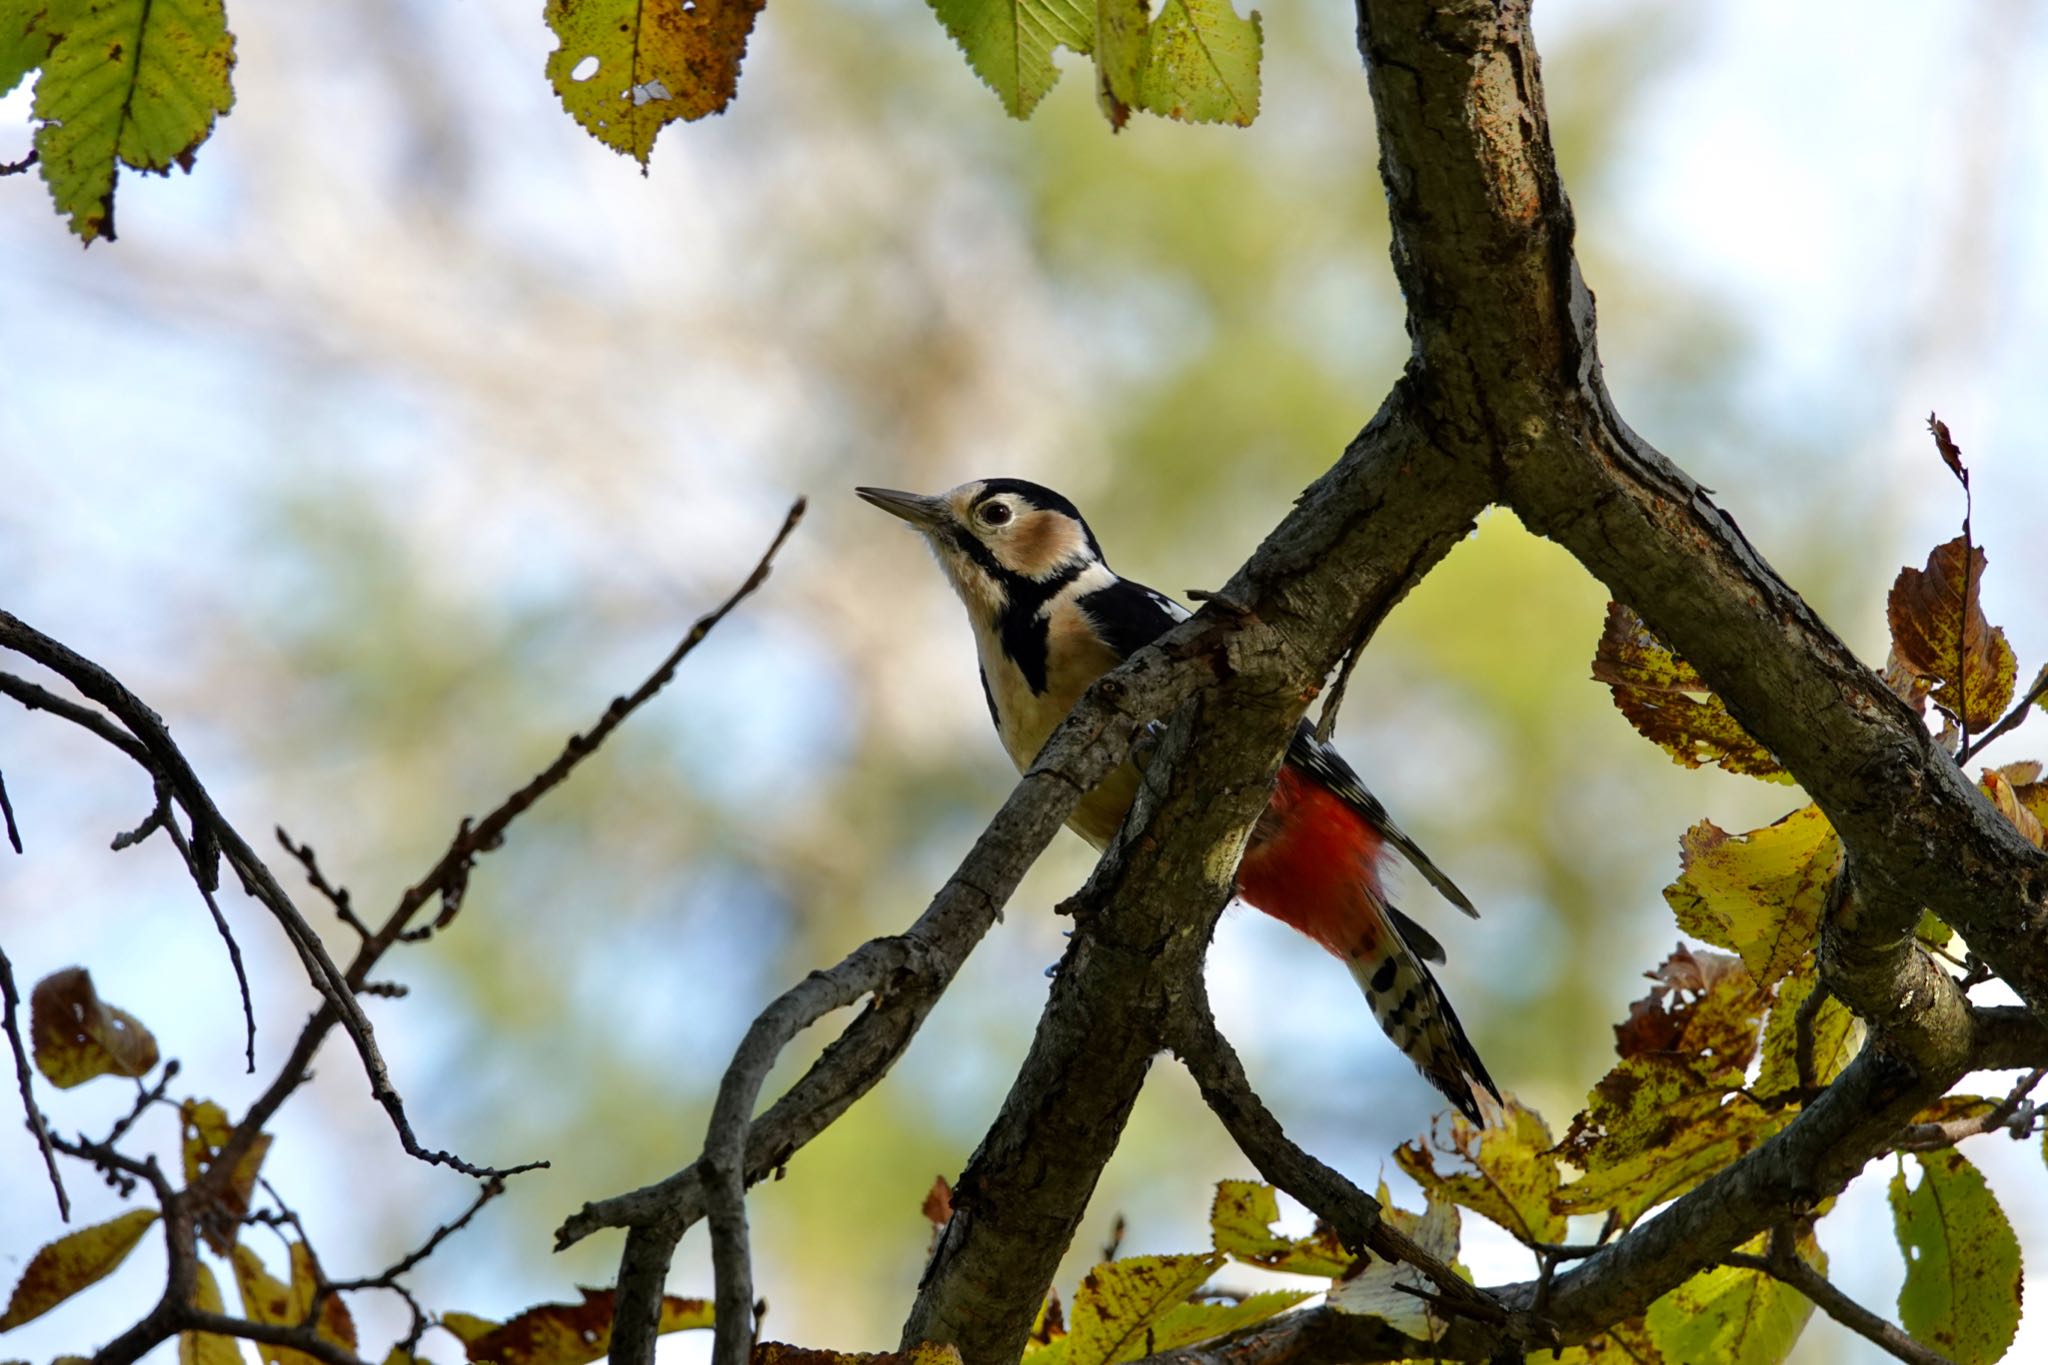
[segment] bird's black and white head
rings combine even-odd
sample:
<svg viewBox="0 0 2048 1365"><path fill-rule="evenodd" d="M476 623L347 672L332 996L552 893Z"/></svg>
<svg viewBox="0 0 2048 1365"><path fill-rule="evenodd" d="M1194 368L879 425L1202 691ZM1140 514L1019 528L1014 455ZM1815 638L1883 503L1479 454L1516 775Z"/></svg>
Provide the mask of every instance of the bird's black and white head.
<svg viewBox="0 0 2048 1365"><path fill-rule="evenodd" d="M991 625L1022 607L1034 611L1060 589L1085 576L1108 577L1099 545L1074 503L1052 490L1024 480L1001 478L968 482L938 495L922 495L869 487L855 489L862 499L906 521L924 535L942 569L978 624Z"/></svg>

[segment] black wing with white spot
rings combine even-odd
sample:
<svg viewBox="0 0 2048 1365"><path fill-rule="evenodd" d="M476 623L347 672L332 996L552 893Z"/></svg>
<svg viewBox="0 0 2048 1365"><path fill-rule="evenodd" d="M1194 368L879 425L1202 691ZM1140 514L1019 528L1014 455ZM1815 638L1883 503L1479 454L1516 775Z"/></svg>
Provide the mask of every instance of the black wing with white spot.
<svg viewBox="0 0 2048 1365"><path fill-rule="evenodd" d="M1120 579L1077 598L1077 604L1093 623L1099 635L1121 659L1148 645L1191 614L1172 598L1134 581Z"/></svg>
<svg viewBox="0 0 2048 1365"><path fill-rule="evenodd" d="M1309 774L1364 816L1391 846L1395 848L1445 899L1471 917L1478 918L1478 912L1466 896L1391 819L1386 810L1335 748L1316 739L1314 727L1305 719L1299 724L1286 761ZM1410 942L1421 956L1441 962L1441 949L1424 933L1425 943Z"/></svg>

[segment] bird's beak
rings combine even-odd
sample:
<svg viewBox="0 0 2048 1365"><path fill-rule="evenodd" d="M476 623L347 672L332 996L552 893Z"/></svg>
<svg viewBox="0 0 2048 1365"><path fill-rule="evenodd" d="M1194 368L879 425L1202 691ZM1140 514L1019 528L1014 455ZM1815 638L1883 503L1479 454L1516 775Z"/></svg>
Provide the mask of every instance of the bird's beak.
<svg viewBox="0 0 2048 1365"><path fill-rule="evenodd" d="M944 524L950 516L950 508L943 498L872 487L857 487L855 491L859 497L880 509L904 520L921 530L932 530Z"/></svg>

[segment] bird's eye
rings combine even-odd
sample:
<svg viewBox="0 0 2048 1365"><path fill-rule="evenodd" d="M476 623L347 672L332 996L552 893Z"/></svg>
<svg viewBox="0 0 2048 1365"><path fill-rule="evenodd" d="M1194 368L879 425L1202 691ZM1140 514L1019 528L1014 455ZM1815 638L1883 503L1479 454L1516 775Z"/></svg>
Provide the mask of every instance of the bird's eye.
<svg viewBox="0 0 2048 1365"><path fill-rule="evenodd" d="M979 519L985 524L991 526L1001 526L1011 521L1013 514L1009 506L1001 502L991 502L983 505L978 512Z"/></svg>

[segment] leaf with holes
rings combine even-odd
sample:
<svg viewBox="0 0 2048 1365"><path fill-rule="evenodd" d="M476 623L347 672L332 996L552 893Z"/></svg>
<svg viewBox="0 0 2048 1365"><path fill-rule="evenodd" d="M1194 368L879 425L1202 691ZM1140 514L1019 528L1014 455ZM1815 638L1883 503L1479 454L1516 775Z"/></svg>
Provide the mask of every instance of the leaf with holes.
<svg viewBox="0 0 2048 1365"><path fill-rule="evenodd" d="M610 1346L616 1291L584 1288L580 1304L550 1304L533 1307L500 1324L463 1313L442 1314L441 1325L463 1342L470 1362L492 1361L499 1365L586 1365L607 1355ZM713 1309L709 1301L664 1296L657 1330L663 1333L713 1326Z"/></svg>
<svg viewBox="0 0 2048 1365"><path fill-rule="evenodd" d="M201 1234L216 1254L226 1256L237 1240L242 1222L248 1212L256 1181L272 1141L270 1134L257 1134L210 1205L196 1209ZM188 1186L212 1168L221 1151L231 1139L235 1130L221 1106L209 1101L188 1099L180 1104L183 1167Z"/></svg>
<svg viewBox="0 0 2048 1365"><path fill-rule="evenodd" d="M1423 1188L1490 1219L1523 1242L1563 1242L1567 1220L1552 1207L1561 1186L1550 1130L1540 1115L1509 1098L1501 1122L1481 1130L1457 1114L1438 1119L1432 1126L1429 1143L1409 1142L1396 1149L1395 1162ZM1463 1164L1464 1169L1437 1170L1438 1154Z"/></svg>
<svg viewBox="0 0 2048 1365"><path fill-rule="evenodd" d="M1210 1216L1214 1250L1248 1264L1281 1272L1337 1278L1347 1274L1356 1258L1345 1249L1332 1228L1320 1227L1307 1238L1295 1239L1273 1233L1271 1225L1280 1218L1275 1187L1252 1181L1226 1180L1218 1182Z"/></svg>
<svg viewBox="0 0 2048 1365"><path fill-rule="evenodd" d="M10 1330L39 1316L108 1275L123 1262L158 1216L154 1210L137 1209L104 1223L75 1231L42 1247L33 1256L15 1288L4 1313L0 1313L0 1331Z"/></svg>
<svg viewBox="0 0 2048 1365"><path fill-rule="evenodd" d="M234 103L230 75L236 55L220 0L70 0L58 41L43 61L32 109L40 172L59 211L82 240L114 239L114 196L119 166L166 174L174 165L189 170L196 150Z"/></svg>
<svg viewBox="0 0 2048 1365"><path fill-rule="evenodd" d="M733 97L750 33L765 0L548 0L543 19L559 42L546 61L546 72L566 111L597 141L646 165L658 133L671 122L698 119L723 110Z"/></svg>
<svg viewBox="0 0 2048 1365"><path fill-rule="evenodd" d="M139 1078L156 1065L159 1055L155 1037L132 1015L100 1000L87 970L72 967L46 976L32 989L31 1042L37 1067L56 1087L68 1089L101 1075L111 1074Z"/></svg>
<svg viewBox="0 0 2048 1365"><path fill-rule="evenodd" d="M1933 549L1924 569L1902 568L1889 594L1886 608L1897 658L1903 667L1935 684L1929 698L1937 708L1978 733L1994 725L2013 698L2018 661L2001 628L1991 626L1982 609L1980 595L1986 564L1985 552L1959 537Z"/></svg>
<svg viewBox="0 0 2048 1365"><path fill-rule="evenodd" d="M1609 685L1615 704L1640 734L1666 750L1676 762L1693 769L1714 762L1727 770L1785 784L1792 779L1772 755L1742 728L1695 670L1662 644L1633 610L1611 601L1592 665L1592 678Z"/></svg>
<svg viewBox="0 0 2048 1365"><path fill-rule="evenodd" d="M1738 952L1758 989L1768 988L1809 954L1815 945L1828 892L1841 863L1841 848L1831 826L1816 806L1808 804L1765 828L1733 836L1706 820L1694 826L1681 838L1681 876L1663 892L1682 930L1706 942Z"/></svg>
<svg viewBox="0 0 2048 1365"><path fill-rule="evenodd" d="M1712 1362L1716 1365L1777 1365L1789 1354L1812 1314L1813 1305L1802 1294L1759 1271L1724 1266L1703 1271L1652 1304L1645 1317L1650 1335L1666 1359L1676 1362ZM1824 1273L1827 1260L1809 1234L1799 1240L1800 1255ZM1752 1255L1764 1254L1768 1236L1760 1236L1738 1249Z"/></svg>
<svg viewBox="0 0 2048 1365"><path fill-rule="evenodd" d="M2021 1310L2022 1272L2020 1244L2008 1219L1977 1169L1954 1149L1915 1153L1923 1177L1909 1192L1903 1170L1895 1173L1888 1187L1896 1234L1906 1261L1906 1277L1898 1298L1901 1323L1912 1336L1962 1365L1985 1365L2003 1358L2015 1338Z"/></svg>

